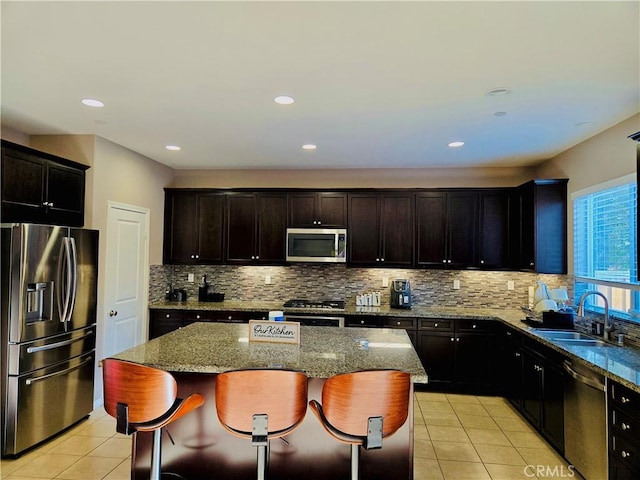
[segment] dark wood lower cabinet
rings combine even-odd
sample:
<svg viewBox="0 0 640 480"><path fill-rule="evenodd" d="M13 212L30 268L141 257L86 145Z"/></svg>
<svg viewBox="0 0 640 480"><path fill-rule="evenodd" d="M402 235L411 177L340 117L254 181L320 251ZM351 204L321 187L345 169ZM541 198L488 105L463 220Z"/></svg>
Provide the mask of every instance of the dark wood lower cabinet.
<svg viewBox="0 0 640 480"><path fill-rule="evenodd" d="M149 339L155 338L183 327L196 322L246 323L252 319L256 319L263 320L268 318L268 312L230 311L206 310L154 309L150 309Z"/></svg>
<svg viewBox="0 0 640 480"><path fill-rule="evenodd" d="M561 367L563 357L533 340L529 341L522 335L512 330L507 330L500 336L501 340L502 375L503 379L502 388L503 394L543 436L546 440L560 452L564 453L564 373Z"/></svg>
<svg viewBox="0 0 640 480"><path fill-rule="evenodd" d="M608 409L609 437L608 441L609 449L609 480L628 480L640 478L640 420L640 394L629 389L613 381L608 381Z"/></svg>
<svg viewBox="0 0 640 480"><path fill-rule="evenodd" d="M462 319L419 319L417 337L417 351L429 378L429 389L438 389L469 392L470 393L494 393L494 384L492 372L493 368L494 322Z"/></svg>

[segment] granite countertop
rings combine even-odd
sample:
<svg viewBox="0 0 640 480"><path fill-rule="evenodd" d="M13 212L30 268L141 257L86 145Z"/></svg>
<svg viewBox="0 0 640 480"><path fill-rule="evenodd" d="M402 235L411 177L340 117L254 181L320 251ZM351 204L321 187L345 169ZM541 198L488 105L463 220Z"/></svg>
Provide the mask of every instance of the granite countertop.
<svg viewBox="0 0 640 480"><path fill-rule="evenodd" d="M536 328L532 328L521 321L526 316L521 309L501 309L458 307L424 307L414 306L410 309L393 309L386 305L378 307L359 307L347 304L344 310L331 310L331 314L410 317L415 318L445 318L483 320L497 320L509 325L517 330L573 360L578 362L640 393L640 350L628 346L622 347L612 344L605 346L568 346L543 337L536 332ZM252 311L262 312L272 310L282 310L286 313L327 313L326 309L284 309L281 302L243 301L226 301L214 303L193 301L181 302L160 302L152 304L149 308L156 309L206 310ZM351 335L349 327L341 330L347 335Z"/></svg>
<svg viewBox="0 0 640 480"><path fill-rule="evenodd" d="M337 374L366 369L377 369L381 368L402 370L411 373L412 383L428 383L427 375L406 332L401 329L336 328L300 326L300 345L257 342L248 342L249 324L195 323L118 354L113 357L174 372L219 373L230 370L250 368L284 368L304 371L310 378L328 378ZM361 346L359 339L365 339L369 342L367 347Z"/></svg>

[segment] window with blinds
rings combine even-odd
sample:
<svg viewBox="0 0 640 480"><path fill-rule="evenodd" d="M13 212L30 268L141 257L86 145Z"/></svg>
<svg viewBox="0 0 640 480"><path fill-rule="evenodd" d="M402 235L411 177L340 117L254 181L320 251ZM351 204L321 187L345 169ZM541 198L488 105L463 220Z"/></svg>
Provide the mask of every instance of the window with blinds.
<svg viewBox="0 0 640 480"><path fill-rule="evenodd" d="M624 315L634 316L638 310L638 277L636 257L637 228L637 186L634 174L615 181L592 188L587 191L577 192L573 195L574 243L574 274L576 278L576 293L584 288L602 291L609 298L610 308ZM582 284L583 288L577 288Z"/></svg>

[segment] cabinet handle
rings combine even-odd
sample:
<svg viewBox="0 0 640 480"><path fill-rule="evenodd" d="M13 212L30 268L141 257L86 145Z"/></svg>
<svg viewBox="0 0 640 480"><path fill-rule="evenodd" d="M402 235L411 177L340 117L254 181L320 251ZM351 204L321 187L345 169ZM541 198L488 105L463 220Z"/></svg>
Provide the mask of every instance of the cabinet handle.
<svg viewBox="0 0 640 480"><path fill-rule="evenodd" d="M629 452L627 452L623 450L621 453L621 455L624 459L625 458L631 457L631 453Z"/></svg>
<svg viewBox="0 0 640 480"><path fill-rule="evenodd" d="M376 258L376 262L379 262L381 260L378 258Z"/></svg>
<svg viewBox="0 0 640 480"><path fill-rule="evenodd" d="M460 341L460 337L456 337L456 342L459 342Z"/></svg>
<svg viewBox="0 0 640 480"><path fill-rule="evenodd" d="M43 206L47 207L49 204L46 200L44 203L43 201Z"/></svg>
<svg viewBox="0 0 640 480"><path fill-rule="evenodd" d="M484 264L484 260L480 260L480 264Z"/></svg>
<svg viewBox="0 0 640 480"><path fill-rule="evenodd" d="M365 323L364 320L362 320L359 322L363 325Z"/></svg>
<svg viewBox="0 0 640 480"><path fill-rule="evenodd" d="M197 260L199 258L199 254L196 254L195 257Z"/></svg>
<svg viewBox="0 0 640 480"><path fill-rule="evenodd" d="M232 316L230 316L229 315L228 320L232 320Z"/></svg>
<svg viewBox="0 0 640 480"><path fill-rule="evenodd" d="M196 319L200 319L200 315L196 315Z"/></svg>
<svg viewBox="0 0 640 480"><path fill-rule="evenodd" d="M512 332L506 332L507 337L508 336L512 336Z"/></svg>
<svg viewBox="0 0 640 480"><path fill-rule="evenodd" d="M445 259L443 259L443 263L447 263L447 260Z"/></svg>
<svg viewBox="0 0 640 480"><path fill-rule="evenodd" d="M170 314L166 314L165 316L166 318L170 318Z"/></svg>
<svg viewBox="0 0 640 480"><path fill-rule="evenodd" d="M318 221L317 224L320 225L323 223L320 221Z"/></svg>
<svg viewBox="0 0 640 480"><path fill-rule="evenodd" d="M517 352L515 354L516 359L517 358L521 357L521 354Z"/></svg>
<svg viewBox="0 0 640 480"><path fill-rule="evenodd" d="M196 256L192 254L190 257L192 259L196 258L194 257Z"/></svg>
<svg viewBox="0 0 640 480"><path fill-rule="evenodd" d="M472 326L473 329L477 328L477 326L478 325L474 324Z"/></svg>
<svg viewBox="0 0 640 480"><path fill-rule="evenodd" d="M621 398L621 402L624 404L629 403L630 401L630 399L626 397L622 396Z"/></svg>
<svg viewBox="0 0 640 480"><path fill-rule="evenodd" d="M383 258L381 258L381 262L384 262L386 260Z"/></svg>
<svg viewBox="0 0 640 480"><path fill-rule="evenodd" d="M452 342L454 342L455 339L453 338L455 337L451 337L450 340Z"/></svg>
<svg viewBox="0 0 640 480"><path fill-rule="evenodd" d="M534 262L530 262L530 266L533 267L534 266Z"/></svg>
<svg viewBox="0 0 640 480"><path fill-rule="evenodd" d="M399 322L398 320L397 325L400 326L401 324L400 320Z"/></svg>
<svg viewBox="0 0 640 480"><path fill-rule="evenodd" d="M437 328L438 327L438 323L435 323L434 326L435 327Z"/></svg>
<svg viewBox="0 0 640 480"><path fill-rule="evenodd" d="M622 430L629 430L631 429L630 425L626 424L627 423L622 422L621 426Z"/></svg>
<svg viewBox="0 0 640 480"><path fill-rule="evenodd" d="M447 262L449 265L451 263L451 259L450 258Z"/></svg>

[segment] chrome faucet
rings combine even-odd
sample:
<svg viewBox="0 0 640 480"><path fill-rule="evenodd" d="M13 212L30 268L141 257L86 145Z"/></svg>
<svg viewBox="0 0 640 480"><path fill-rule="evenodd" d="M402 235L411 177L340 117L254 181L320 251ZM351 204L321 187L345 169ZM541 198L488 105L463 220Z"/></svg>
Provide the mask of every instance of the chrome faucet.
<svg viewBox="0 0 640 480"><path fill-rule="evenodd" d="M584 303L587 296L593 295L597 295L601 297L604 301L604 331L603 335L605 340L610 340L610 333L616 329L612 323L610 326L609 311L609 306L608 301L605 295L598 291L587 291L580 297L579 304L577 314L580 318L584 316Z"/></svg>

